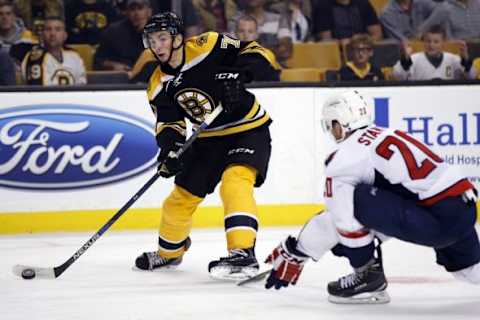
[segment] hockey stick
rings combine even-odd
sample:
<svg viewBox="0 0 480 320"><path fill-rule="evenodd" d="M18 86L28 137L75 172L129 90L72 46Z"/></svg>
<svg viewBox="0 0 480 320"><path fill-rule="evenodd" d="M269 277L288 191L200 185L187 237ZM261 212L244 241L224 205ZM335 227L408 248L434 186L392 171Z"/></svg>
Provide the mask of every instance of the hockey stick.
<svg viewBox="0 0 480 320"><path fill-rule="evenodd" d="M273 269L269 269L254 276L247 279L241 281L237 283L238 286L242 286L246 284L252 283L260 281L264 279L269 275L272 270Z"/></svg>
<svg viewBox="0 0 480 320"><path fill-rule="evenodd" d="M106 232L143 194L160 176L159 172L156 172L140 189L126 204L121 207L113 217L109 219L107 223L100 228L91 238L66 261L61 265L51 268L45 268L22 265L15 265L12 269L14 274L25 279L42 278L53 279L57 278L68 268ZM185 152L198 137L200 133L212 123L218 115L222 112L223 108L220 103L213 111L211 114L207 115L204 121L191 135L177 152L178 157Z"/></svg>

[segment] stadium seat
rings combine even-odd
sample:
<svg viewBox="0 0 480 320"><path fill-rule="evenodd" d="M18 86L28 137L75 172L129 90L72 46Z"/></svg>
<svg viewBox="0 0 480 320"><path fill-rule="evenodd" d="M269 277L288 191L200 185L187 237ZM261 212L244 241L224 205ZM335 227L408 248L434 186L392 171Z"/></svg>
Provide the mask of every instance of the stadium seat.
<svg viewBox="0 0 480 320"><path fill-rule="evenodd" d="M25 83L22 73L20 70L16 70L15 76L16 80L16 85L24 85Z"/></svg>
<svg viewBox="0 0 480 320"><path fill-rule="evenodd" d="M93 66L93 59L95 51L95 47L88 44L70 44L69 47L77 51L83 60L84 62L85 67L87 71L91 71Z"/></svg>
<svg viewBox="0 0 480 320"><path fill-rule="evenodd" d="M330 82L335 81L339 81L339 74L338 70L326 70L325 75L325 81Z"/></svg>
<svg viewBox="0 0 480 320"><path fill-rule="evenodd" d="M473 66L476 68L477 72L478 76L477 74L477 79L480 79L480 58L476 58L473 62Z"/></svg>
<svg viewBox="0 0 480 320"><path fill-rule="evenodd" d="M318 82L323 80L323 74L321 69L311 68L294 68L290 69L282 69L281 76L281 81L288 82L288 81L299 82Z"/></svg>
<svg viewBox="0 0 480 320"><path fill-rule="evenodd" d="M480 58L480 40L472 40L467 42L468 47L469 55L472 59L479 58Z"/></svg>
<svg viewBox="0 0 480 320"><path fill-rule="evenodd" d="M374 8L378 16L383 10L383 9L388 2L390 0L369 0L372 5Z"/></svg>
<svg viewBox="0 0 480 320"><path fill-rule="evenodd" d="M393 75L393 67L382 67L381 70L384 76L385 80L394 80Z"/></svg>
<svg viewBox="0 0 480 320"><path fill-rule="evenodd" d="M324 41L326 42L306 43L298 43L294 44L292 58L287 61L287 65L291 68L310 68L333 69L339 69L341 66L341 59L340 48L337 41Z"/></svg>
<svg viewBox="0 0 480 320"><path fill-rule="evenodd" d="M87 71L87 83L90 84L125 84L129 83L128 73L123 71Z"/></svg>

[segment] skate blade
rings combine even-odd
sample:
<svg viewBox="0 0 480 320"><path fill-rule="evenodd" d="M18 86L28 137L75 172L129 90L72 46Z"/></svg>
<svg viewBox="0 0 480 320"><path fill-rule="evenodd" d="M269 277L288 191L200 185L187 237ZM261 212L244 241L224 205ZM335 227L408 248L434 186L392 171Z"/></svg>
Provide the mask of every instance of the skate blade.
<svg viewBox="0 0 480 320"><path fill-rule="evenodd" d="M215 267L211 269L209 273L210 277L216 280L241 281L249 279L253 277L258 273L258 269L256 268L245 267L239 268L232 268L223 266L221 267Z"/></svg>
<svg viewBox="0 0 480 320"><path fill-rule="evenodd" d="M390 297L388 293L384 290L381 291L364 293L363 293L350 297L341 297L329 295L328 300L333 303L338 304L385 304L390 302Z"/></svg>
<svg viewBox="0 0 480 320"><path fill-rule="evenodd" d="M173 271L178 268L178 265L171 265L163 267L157 268L151 270L147 270L141 269L137 267L134 265L133 267L132 265L132 270L138 272L164 272Z"/></svg>

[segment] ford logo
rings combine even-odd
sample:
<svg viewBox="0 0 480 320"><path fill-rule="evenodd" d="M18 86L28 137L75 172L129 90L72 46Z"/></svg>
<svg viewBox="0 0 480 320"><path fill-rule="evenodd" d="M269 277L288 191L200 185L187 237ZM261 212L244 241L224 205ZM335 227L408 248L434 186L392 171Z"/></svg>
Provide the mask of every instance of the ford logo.
<svg viewBox="0 0 480 320"><path fill-rule="evenodd" d="M59 189L82 188L106 184L129 178L151 168L156 162L157 148L153 134L153 124L129 114L97 107L67 104L49 104L47 105L31 105L0 110L0 186L29 189Z"/></svg>

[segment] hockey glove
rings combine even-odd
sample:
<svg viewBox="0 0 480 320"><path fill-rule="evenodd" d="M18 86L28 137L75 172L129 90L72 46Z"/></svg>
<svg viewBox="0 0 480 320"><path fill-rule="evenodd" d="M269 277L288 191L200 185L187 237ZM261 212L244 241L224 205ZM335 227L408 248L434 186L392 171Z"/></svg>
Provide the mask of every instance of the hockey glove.
<svg viewBox="0 0 480 320"><path fill-rule="evenodd" d="M295 285L297 282L305 264L309 257L302 253L296 249L297 241L294 237L290 236L276 247L273 251L266 259L265 263L271 263L273 268L269 276L266 281L265 288L268 289L275 287L275 289L279 289L283 287L286 287L290 284Z"/></svg>
<svg viewBox="0 0 480 320"><path fill-rule="evenodd" d="M177 157L176 151L172 150L166 150L163 152L161 151L158 157L159 166L158 169L160 176L165 178L169 178L179 173L183 168L184 162L183 164L182 157ZM177 148L177 152L180 149L181 145Z"/></svg>
<svg viewBox="0 0 480 320"><path fill-rule="evenodd" d="M215 79L218 83L219 87L218 90L223 107L226 113L230 113L234 110L240 106L241 102L242 95L245 90L244 83L244 76L240 69L226 69L226 70L219 72L215 74Z"/></svg>

